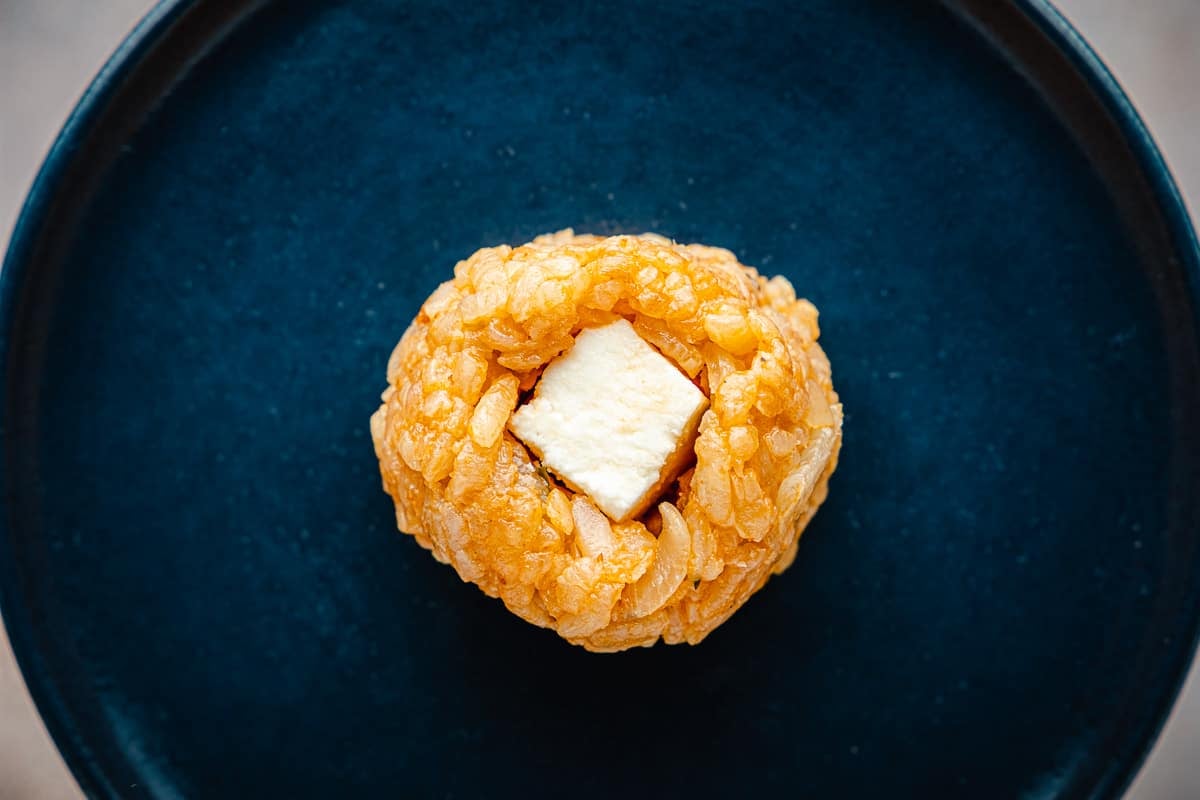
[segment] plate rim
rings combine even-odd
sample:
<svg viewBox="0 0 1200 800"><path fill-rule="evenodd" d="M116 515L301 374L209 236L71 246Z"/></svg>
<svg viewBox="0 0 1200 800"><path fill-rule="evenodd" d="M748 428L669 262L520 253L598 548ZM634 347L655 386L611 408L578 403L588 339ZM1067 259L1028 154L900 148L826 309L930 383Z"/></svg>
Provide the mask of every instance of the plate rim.
<svg viewBox="0 0 1200 800"><path fill-rule="evenodd" d="M29 188L14 225L0 269L0 374L7 375L11 368L10 350L17 343L14 328L20 288L33 265L38 236L53 206L56 186L66 177L75 152L120 89L126 78L141 65L142 60L189 8L203 0L159 0L122 39L85 88L51 144ZM0 621L5 627L13 656L40 719L54 745L83 794L88 797L121 798L121 794L83 744L72 715L59 696L59 692L39 667L40 657L33 640L33 624L18 597L15 568L6 546L11 533L8 501L12 491L4 454L13 422L4 417L4 407L0 405L0 487L5 503L0 522Z"/></svg>
<svg viewBox="0 0 1200 800"><path fill-rule="evenodd" d="M0 271L0 373L7 375L12 368L11 349L19 344L14 328L25 278L34 267L34 258L44 225L52 212L59 187L76 160L76 154L125 83L179 21L209 0L160 0L130 30L89 83L53 140L26 194L12 231ZM1129 97L1098 54L1050 0L1004 0L1026 17L1060 54L1064 54L1118 128L1167 225L1168 240L1182 257L1179 270L1184 279L1194 322L1200 322L1200 249L1191 215L1160 150ZM18 590L16 568L6 546L13 529L7 507L0 519L0 622L5 625L16 663L43 725L81 790L89 797L117 798L123 796L83 742L72 714L41 666L33 632L35 626ZM1184 653L1151 711L1151 730L1088 789L1093 797L1119 797L1128 789L1160 738L1194 660L1200 637L1200 610L1191 610ZM6 460L0 457L0 488L6 501L13 496ZM6 448L14 421L3 418L4 408L0 406L0 448ZM251 10L262 0L243 0L241 5ZM939 5L954 6L954 0L939 0Z"/></svg>
<svg viewBox="0 0 1200 800"><path fill-rule="evenodd" d="M1191 319L1200 323L1200 243L1191 214L1161 151L1132 101L1101 57L1051 0L1009 0L1067 58L1115 124L1123 140L1128 144L1137 165L1148 181L1151 193L1167 226L1168 237L1182 258L1179 268L1191 306ZM1200 608L1193 608L1186 632L1184 656L1173 666L1150 715L1151 723L1145 736L1099 776L1090 791L1092 798L1122 798L1139 774L1159 741L1197 656L1200 645ZM1196 339L1200 342L1200 325L1195 328Z"/></svg>

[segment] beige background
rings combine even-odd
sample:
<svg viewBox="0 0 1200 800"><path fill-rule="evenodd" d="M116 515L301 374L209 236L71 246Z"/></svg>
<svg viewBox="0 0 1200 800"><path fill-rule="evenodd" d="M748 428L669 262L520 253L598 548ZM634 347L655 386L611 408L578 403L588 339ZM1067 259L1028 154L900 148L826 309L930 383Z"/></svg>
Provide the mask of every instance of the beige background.
<svg viewBox="0 0 1200 800"><path fill-rule="evenodd" d="M18 209L39 162L82 89L128 29L153 4L152 0L0 0L0 239L6 242ZM1059 6L1106 59L1148 121L1193 208L1200 208L1200 9L1200 0L1060 0ZM51 800L80 796L39 722L0 630L0 800ZM1129 795L1137 800L1183 800L1200 797L1200 682L1194 672L1164 734Z"/></svg>

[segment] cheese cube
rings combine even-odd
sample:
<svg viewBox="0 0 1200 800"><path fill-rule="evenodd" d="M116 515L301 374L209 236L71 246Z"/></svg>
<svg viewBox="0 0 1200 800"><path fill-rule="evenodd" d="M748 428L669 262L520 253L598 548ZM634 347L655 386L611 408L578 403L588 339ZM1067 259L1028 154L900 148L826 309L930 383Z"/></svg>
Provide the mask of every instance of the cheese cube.
<svg viewBox="0 0 1200 800"><path fill-rule="evenodd" d="M548 365L536 385L533 398L512 415L508 428L541 459L541 463L574 489L585 493L614 521L624 521L644 511L688 460L701 416L708 405L707 398L680 370L639 336L629 322L623 319L602 327L585 329L577 336L573 348Z"/></svg>

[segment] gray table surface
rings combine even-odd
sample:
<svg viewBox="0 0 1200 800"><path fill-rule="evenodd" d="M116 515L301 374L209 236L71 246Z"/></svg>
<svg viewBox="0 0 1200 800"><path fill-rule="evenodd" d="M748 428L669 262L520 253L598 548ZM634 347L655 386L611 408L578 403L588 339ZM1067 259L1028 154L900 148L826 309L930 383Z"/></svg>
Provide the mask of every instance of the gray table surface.
<svg viewBox="0 0 1200 800"><path fill-rule="evenodd" d="M153 4L153 0L0 0L0 240L6 243L22 199L47 148L83 88L129 28ZM1059 0L1059 5L1113 69L1152 129L1193 209L1200 208L1200 26L1200 0ZM49 800L77 798L81 795L41 725L0 628L0 800ZM1163 734L1128 795L1135 800L1185 800L1200 795L1200 682L1195 667Z"/></svg>

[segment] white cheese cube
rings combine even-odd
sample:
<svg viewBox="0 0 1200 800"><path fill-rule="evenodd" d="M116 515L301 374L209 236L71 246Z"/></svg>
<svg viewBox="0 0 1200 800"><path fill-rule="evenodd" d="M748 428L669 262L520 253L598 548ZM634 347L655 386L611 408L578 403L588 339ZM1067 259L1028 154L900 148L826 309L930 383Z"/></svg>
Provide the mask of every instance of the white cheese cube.
<svg viewBox="0 0 1200 800"><path fill-rule="evenodd" d="M628 520L648 507L689 457L699 421L708 403L706 396L666 358L642 339L624 318L602 327L583 330L576 338L573 348L546 367L530 401L515 411L508 428L540 458L542 463L575 490L586 493L602 511L616 521Z"/></svg>

